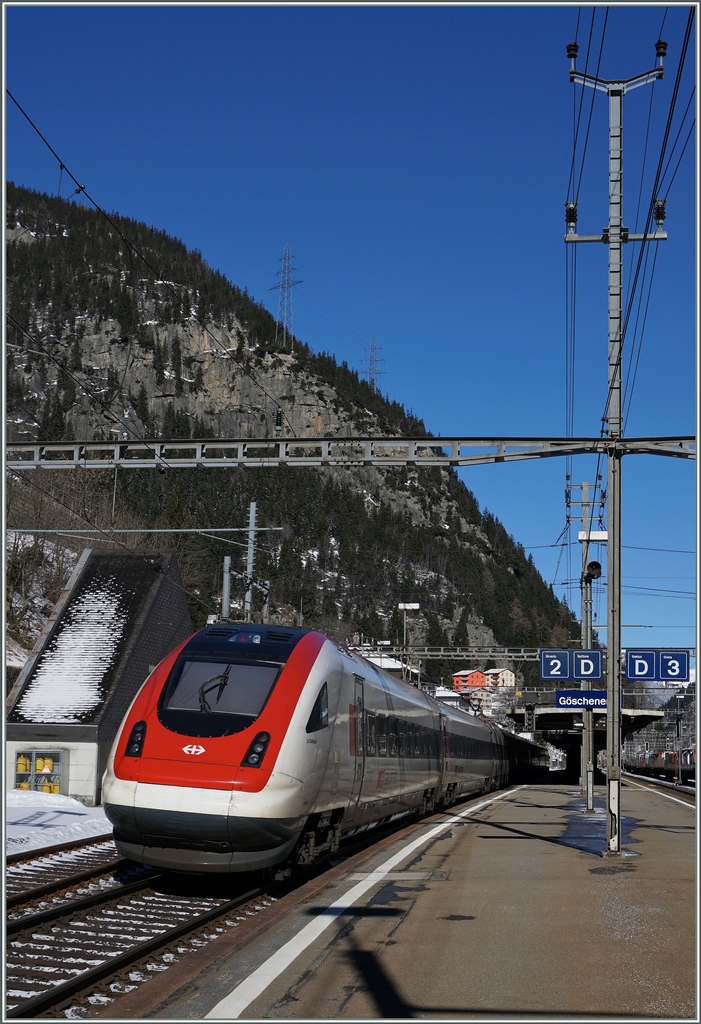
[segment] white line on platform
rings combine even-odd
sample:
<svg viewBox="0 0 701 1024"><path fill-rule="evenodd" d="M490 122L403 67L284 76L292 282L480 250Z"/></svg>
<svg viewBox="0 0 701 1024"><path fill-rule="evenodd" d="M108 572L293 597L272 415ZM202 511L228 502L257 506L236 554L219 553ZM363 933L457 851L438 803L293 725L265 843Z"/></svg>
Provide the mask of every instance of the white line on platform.
<svg viewBox="0 0 701 1024"><path fill-rule="evenodd" d="M649 791L652 790L662 797L673 801L695 810L695 804L681 800L668 794L651 784L645 785L631 781L630 777L625 777L626 784Z"/></svg>
<svg viewBox="0 0 701 1024"><path fill-rule="evenodd" d="M491 804L526 787L518 786L483 801L455 815L404 847L351 889L346 894L324 910L242 982L226 997L213 1007L206 1017L216 1019L235 1019L320 935L345 911L364 895L368 890L417 849L465 818Z"/></svg>

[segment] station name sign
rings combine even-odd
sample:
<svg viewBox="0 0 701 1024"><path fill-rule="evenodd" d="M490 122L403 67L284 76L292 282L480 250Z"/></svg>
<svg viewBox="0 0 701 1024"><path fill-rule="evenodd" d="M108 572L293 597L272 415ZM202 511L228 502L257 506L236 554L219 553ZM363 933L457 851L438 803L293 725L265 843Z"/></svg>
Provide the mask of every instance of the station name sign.
<svg viewBox="0 0 701 1024"><path fill-rule="evenodd" d="M556 708L588 709L595 710L607 710L607 692L604 690L556 690Z"/></svg>

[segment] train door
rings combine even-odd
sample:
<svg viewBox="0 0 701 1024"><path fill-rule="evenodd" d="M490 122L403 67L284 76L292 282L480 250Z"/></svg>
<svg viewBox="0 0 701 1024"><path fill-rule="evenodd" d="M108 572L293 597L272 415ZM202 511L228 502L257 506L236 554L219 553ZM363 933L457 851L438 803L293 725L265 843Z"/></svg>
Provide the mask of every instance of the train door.
<svg viewBox="0 0 701 1024"><path fill-rule="evenodd" d="M448 745L449 739L447 733L446 720L442 713L439 717L439 761L440 783L443 787L446 778L448 765L449 749Z"/></svg>
<svg viewBox="0 0 701 1024"><path fill-rule="evenodd" d="M346 819L350 821L355 818L358 804L361 793L365 767L364 705L364 680L358 676L354 676L354 701L349 707L349 735L350 755L353 775L351 792L348 811Z"/></svg>

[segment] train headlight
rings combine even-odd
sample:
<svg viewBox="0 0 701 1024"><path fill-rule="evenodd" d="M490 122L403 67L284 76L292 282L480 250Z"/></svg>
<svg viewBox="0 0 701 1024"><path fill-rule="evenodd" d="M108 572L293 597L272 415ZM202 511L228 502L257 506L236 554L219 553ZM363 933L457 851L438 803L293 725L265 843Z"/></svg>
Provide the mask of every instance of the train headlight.
<svg viewBox="0 0 701 1024"><path fill-rule="evenodd" d="M125 753L126 756L141 757L146 733L146 722L140 721L135 724L130 734Z"/></svg>
<svg viewBox="0 0 701 1024"><path fill-rule="evenodd" d="M255 737L248 750L242 762L243 766L259 767L262 761L270 739L270 735L266 732L261 732Z"/></svg>

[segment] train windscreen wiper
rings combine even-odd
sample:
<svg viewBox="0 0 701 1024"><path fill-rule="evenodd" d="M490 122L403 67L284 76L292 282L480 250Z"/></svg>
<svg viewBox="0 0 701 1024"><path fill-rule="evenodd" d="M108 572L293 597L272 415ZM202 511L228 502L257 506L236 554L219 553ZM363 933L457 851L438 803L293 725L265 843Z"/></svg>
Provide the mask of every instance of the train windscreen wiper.
<svg viewBox="0 0 701 1024"><path fill-rule="evenodd" d="M215 688L219 691L216 696L215 704L218 703L228 683L228 677L232 666L229 664L224 672L216 675L206 680L200 687L198 693L199 698L200 712L211 712L212 708L204 695Z"/></svg>

